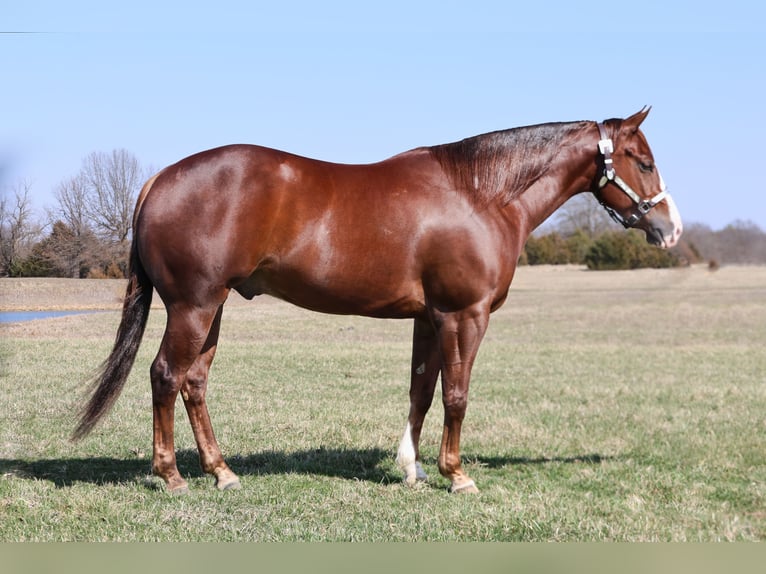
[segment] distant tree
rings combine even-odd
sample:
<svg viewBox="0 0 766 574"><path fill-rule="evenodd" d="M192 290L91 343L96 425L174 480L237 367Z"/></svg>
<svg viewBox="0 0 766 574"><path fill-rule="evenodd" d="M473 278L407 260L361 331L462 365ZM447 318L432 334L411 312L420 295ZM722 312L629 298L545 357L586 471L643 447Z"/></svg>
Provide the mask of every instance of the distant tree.
<svg viewBox="0 0 766 574"><path fill-rule="evenodd" d="M92 230L90 223L89 206L90 200L87 185L84 177L73 177L60 183L54 194L57 201L57 206L54 211L54 219L59 220L70 228L75 235L81 235Z"/></svg>
<svg viewBox="0 0 766 574"><path fill-rule="evenodd" d="M93 268L98 268L102 263L99 259L99 242L91 230L86 229L77 232L64 222L56 221L52 226L51 232L47 237L35 244L29 257L23 264L25 275L77 278L87 277Z"/></svg>
<svg viewBox="0 0 766 574"><path fill-rule="evenodd" d="M25 182L12 189L10 194L4 193L0 200L0 275L7 276L14 276L20 274L19 264L28 254L34 242L40 234L41 227L34 217L30 195L31 185Z"/></svg>
<svg viewBox="0 0 766 574"><path fill-rule="evenodd" d="M712 230L710 226L704 224L694 223L685 225L683 240L688 244L690 249L702 260L719 263L766 264L766 233L752 222L738 220L717 231Z"/></svg>
<svg viewBox="0 0 766 574"><path fill-rule="evenodd" d="M766 233L751 221L738 220L715 232L708 225L691 222L685 222L683 235L677 245L666 253L638 240L643 235L636 231L631 232L628 239L618 235L625 232L610 219L606 213L590 194L581 194L572 198L560 208L544 230L539 230L529 238L519 262L531 264L585 263L592 269L676 266L705 262L720 264L766 264Z"/></svg>
<svg viewBox="0 0 766 574"><path fill-rule="evenodd" d="M728 263L766 263L766 235L755 223L748 221L736 220L717 233L718 241L722 251L721 260Z"/></svg>
<svg viewBox="0 0 766 574"><path fill-rule="evenodd" d="M80 190L80 185L87 198L87 211L90 221L94 224L96 233L120 243L126 242L131 229L133 211L139 190L146 177L135 156L123 149L117 149L110 153L94 152L85 159L77 183L73 188Z"/></svg>
<svg viewBox="0 0 766 574"><path fill-rule="evenodd" d="M50 214L51 224L61 223L44 247L44 252L36 255L48 257L49 261L59 258L55 268L60 271L61 258L67 259L70 273L82 275L85 262L93 266L90 273L99 276L112 276L126 273L129 244L128 240L132 227L132 217L138 192L146 177L146 172L140 166L136 157L122 148L109 153L95 152L85 158L79 173L72 178L61 183L55 193L57 204ZM59 240L66 236L65 231L72 236L67 248L59 244Z"/></svg>
<svg viewBox="0 0 766 574"><path fill-rule="evenodd" d="M583 193L573 197L562 206L556 213L554 222L555 230L566 238L576 233L580 233L592 239L611 229L615 229L615 225L606 212L589 193Z"/></svg>
<svg viewBox="0 0 766 574"><path fill-rule="evenodd" d="M89 215L89 196L84 177L74 177L62 182L54 192L57 204L50 216L52 222L52 231L49 237L39 246L36 255L51 265L51 275L77 278L83 276L83 269L95 260L97 252L108 250L108 246L101 245L95 236Z"/></svg>
<svg viewBox="0 0 766 574"><path fill-rule="evenodd" d="M712 228L708 225L700 223L685 223L682 239L692 247L700 256L704 260L715 260L720 261L720 251L717 244L716 235Z"/></svg>

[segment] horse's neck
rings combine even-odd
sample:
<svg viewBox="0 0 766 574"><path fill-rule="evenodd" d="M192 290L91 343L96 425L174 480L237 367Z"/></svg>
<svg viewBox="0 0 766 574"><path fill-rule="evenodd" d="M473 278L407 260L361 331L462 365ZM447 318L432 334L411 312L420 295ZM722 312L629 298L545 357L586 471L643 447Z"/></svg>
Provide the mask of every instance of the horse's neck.
<svg viewBox="0 0 766 574"><path fill-rule="evenodd" d="M596 169L597 138L594 124L593 135L587 129L576 139L563 145L544 174L529 187L519 195L510 207L522 212L529 234L540 225L568 200L575 195L589 189L595 177Z"/></svg>

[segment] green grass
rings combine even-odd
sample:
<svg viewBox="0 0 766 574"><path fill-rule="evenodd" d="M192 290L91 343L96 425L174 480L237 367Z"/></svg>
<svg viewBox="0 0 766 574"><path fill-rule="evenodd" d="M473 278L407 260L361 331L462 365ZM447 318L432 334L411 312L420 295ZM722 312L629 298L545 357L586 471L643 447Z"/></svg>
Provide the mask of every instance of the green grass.
<svg viewBox="0 0 766 574"><path fill-rule="evenodd" d="M115 409L86 441L68 442L84 380L109 351L118 313L74 316L4 329L0 405L0 541L118 540L123 541L424 541L657 541L764 540L766 527L766 268L725 268L713 275L703 269L597 273L568 269L521 269L505 307L494 315L475 368L462 442L464 465L483 492L475 496L452 496L436 468L442 411L438 395L423 432L422 447L429 484L415 490L404 487L393 459L407 414L410 323L312 314L269 299L246 304L236 301L225 311L220 348L211 376L208 404L224 455L243 481L240 491L219 493L199 470L193 438L182 407L177 410L178 465L193 489L190 497L171 497L149 474L151 451L151 398L147 373L163 329L163 311L153 311L137 365Z"/></svg>

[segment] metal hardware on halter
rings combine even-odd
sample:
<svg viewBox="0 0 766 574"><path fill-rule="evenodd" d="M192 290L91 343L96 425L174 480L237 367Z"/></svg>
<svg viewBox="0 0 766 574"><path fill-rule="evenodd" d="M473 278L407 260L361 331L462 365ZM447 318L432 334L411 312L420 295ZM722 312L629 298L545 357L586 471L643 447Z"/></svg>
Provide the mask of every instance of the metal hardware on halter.
<svg viewBox="0 0 766 574"><path fill-rule="evenodd" d="M660 175L661 191L650 199L643 199L623 180L616 173L613 162L612 155L614 148L613 141L609 138L603 123L598 123L600 138L598 145L599 151L603 157L604 165L604 172L598 184L599 191L612 182L636 204L635 210L626 219L614 209L609 206L596 194L598 200L613 220L627 228L635 226L640 220L668 195L664 182Z"/></svg>
<svg viewBox="0 0 766 574"><path fill-rule="evenodd" d="M612 140L606 137L605 132L601 132L601 138L598 143L599 150L604 158L605 168L604 173L604 177L610 180L614 178L615 172L611 155L614 150ZM602 128L601 123L599 125L600 131ZM599 186L603 187L605 184Z"/></svg>

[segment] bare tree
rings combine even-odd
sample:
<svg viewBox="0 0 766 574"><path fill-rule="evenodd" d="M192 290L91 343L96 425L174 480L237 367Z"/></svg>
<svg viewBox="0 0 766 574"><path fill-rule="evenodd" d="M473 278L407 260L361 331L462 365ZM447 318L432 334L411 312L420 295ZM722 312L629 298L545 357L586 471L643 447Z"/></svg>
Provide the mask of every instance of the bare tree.
<svg viewBox="0 0 766 574"><path fill-rule="evenodd" d="M718 231L713 231L708 225L693 223L685 226L684 237L702 259L723 264L761 264L766 263L766 233L754 223L750 221L737 220Z"/></svg>
<svg viewBox="0 0 766 574"><path fill-rule="evenodd" d="M90 229L89 220L89 198L87 189L85 179L81 177L74 177L60 183L54 194L58 204L51 219L62 221L78 236L83 234Z"/></svg>
<svg viewBox="0 0 766 574"><path fill-rule="evenodd" d="M78 185L82 186L87 197L87 207L88 217L95 227L96 232L121 244L125 243L131 230L133 210L139 189L145 178L138 161L132 154L122 148L108 153L94 152L85 159L80 173Z"/></svg>
<svg viewBox="0 0 766 574"><path fill-rule="evenodd" d="M59 273L81 274L90 265L92 272L113 276L115 272L126 272L133 212L138 192L146 176L135 156L123 149L117 149L110 152L94 152L85 158L78 174L60 184L55 192L57 206L49 211L49 221L53 231L38 255Z"/></svg>
<svg viewBox="0 0 766 574"><path fill-rule="evenodd" d="M0 200L0 273L4 276L12 275L16 273L18 265L24 257L28 255L33 243L39 236L41 230L39 225L34 219L30 195L31 185L24 181L11 190L12 195L4 194Z"/></svg>
<svg viewBox="0 0 766 574"><path fill-rule="evenodd" d="M556 214L555 227L564 237L572 235L579 230L583 232L591 239L596 237L611 228L613 224L604 209L588 194L580 194L569 200Z"/></svg>
<svg viewBox="0 0 766 574"><path fill-rule="evenodd" d="M57 200L57 207L49 216L52 223L52 233L41 250L41 254L54 268L63 270L56 273L72 277L80 277L82 266L94 258L99 249L89 221L89 198L85 177L74 177L60 183L54 194Z"/></svg>
<svg viewBox="0 0 766 574"><path fill-rule="evenodd" d="M761 264L766 263L766 235L753 221L736 220L717 233L723 251L722 260L733 263L756 263Z"/></svg>

